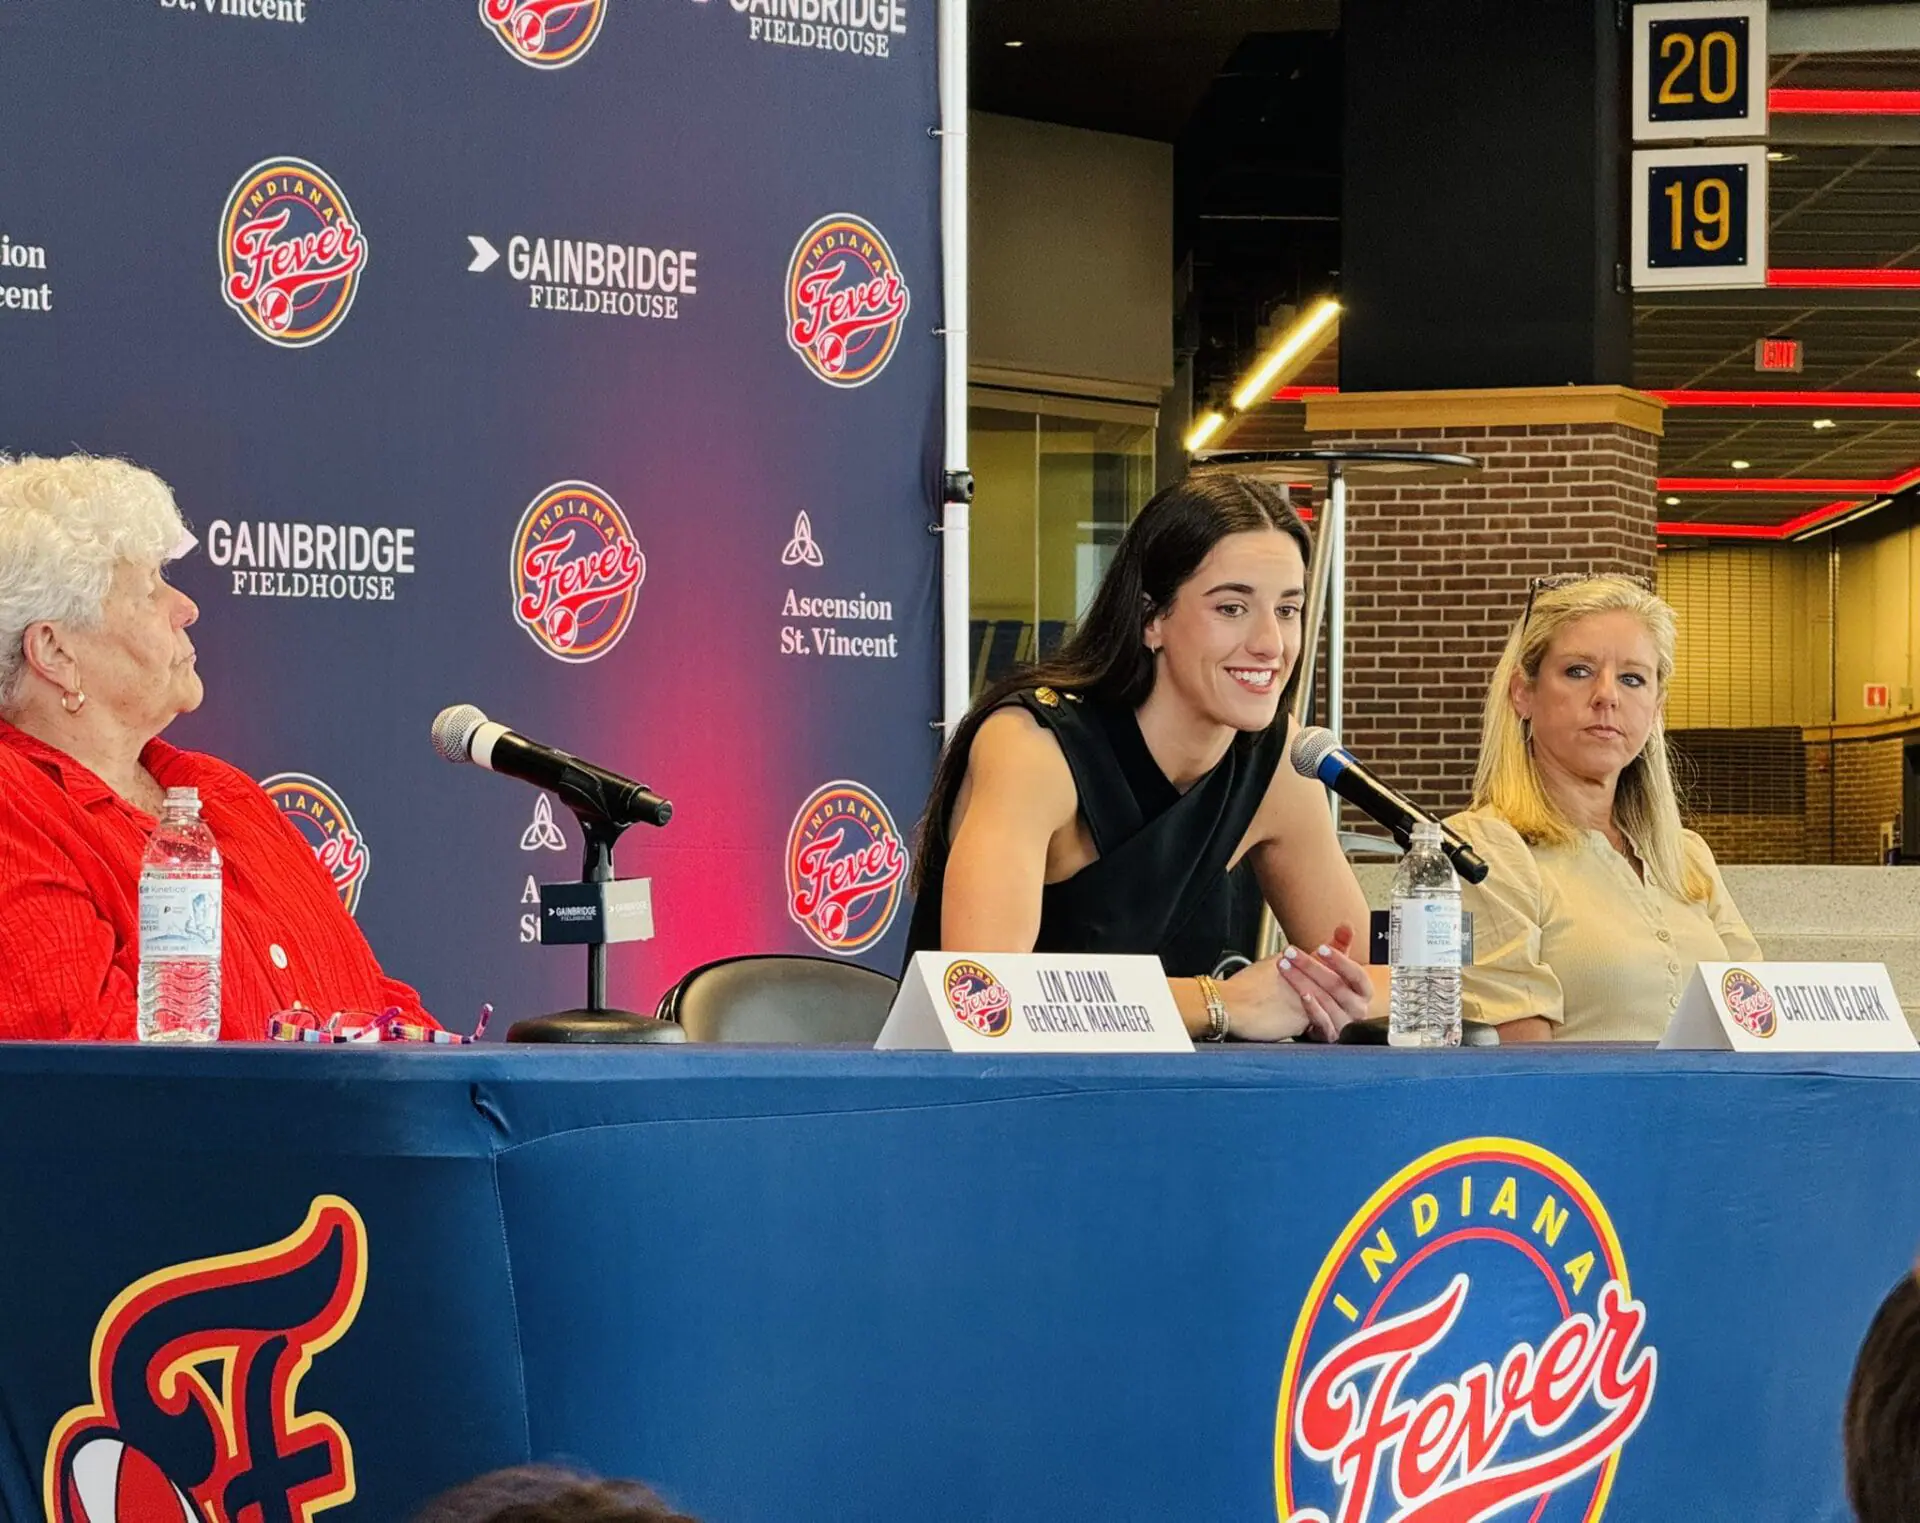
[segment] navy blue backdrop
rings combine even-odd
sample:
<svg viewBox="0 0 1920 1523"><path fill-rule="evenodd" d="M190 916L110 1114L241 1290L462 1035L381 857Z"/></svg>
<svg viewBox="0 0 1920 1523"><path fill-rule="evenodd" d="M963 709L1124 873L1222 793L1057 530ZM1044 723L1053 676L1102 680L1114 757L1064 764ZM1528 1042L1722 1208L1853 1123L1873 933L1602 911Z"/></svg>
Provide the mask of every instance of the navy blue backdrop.
<svg viewBox="0 0 1920 1523"><path fill-rule="evenodd" d="M124 454L166 478L201 542L176 577L197 600L206 705L168 738L222 755L264 780L323 855L385 963L455 1024L486 998L511 1015L578 1002L582 954L531 945L531 884L578 875L579 830L515 782L447 769L426 743L441 706L470 700L513 727L644 779L679 806L670 828L627 837L621 873L654 878L658 939L614 954L613 998L643 1010L677 973L712 956L772 949L823 951L894 967L904 926L905 842L925 795L937 718L937 536L928 534L940 451L940 272L933 0L835 0L836 25L768 18L761 0L5 0L0 28L0 451Z"/></svg>

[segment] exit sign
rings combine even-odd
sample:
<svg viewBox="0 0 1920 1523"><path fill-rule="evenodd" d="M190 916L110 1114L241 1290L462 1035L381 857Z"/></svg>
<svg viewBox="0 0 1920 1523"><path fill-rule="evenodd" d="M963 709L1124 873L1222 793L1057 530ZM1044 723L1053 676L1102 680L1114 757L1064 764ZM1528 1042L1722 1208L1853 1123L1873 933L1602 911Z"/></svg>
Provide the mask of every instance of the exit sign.
<svg viewBox="0 0 1920 1523"><path fill-rule="evenodd" d="M1798 339L1779 337L1765 337L1756 341L1754 352L1754 368L1757 372L1800 373L1803 367L1803 345Z"/></svg>

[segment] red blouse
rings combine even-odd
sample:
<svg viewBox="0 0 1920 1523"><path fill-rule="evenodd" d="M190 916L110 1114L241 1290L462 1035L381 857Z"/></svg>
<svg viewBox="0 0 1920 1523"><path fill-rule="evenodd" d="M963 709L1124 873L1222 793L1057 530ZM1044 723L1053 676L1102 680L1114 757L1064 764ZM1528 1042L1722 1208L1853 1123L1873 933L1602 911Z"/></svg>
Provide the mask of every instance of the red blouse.
<svg viewBox="0 0 1920 1523"><path fill-rule="evenodd" d="M131 1039L135 1036L139 953L137 884L142 858L156 821L112 792L94 773L64 753L0 720L0 1039ZM141 761L162 787L196 787L223 861L222 1039L262 1040L269 1015L299 1003L325 1014L399 1007L406 1018L429 1023L415 990L386 976L311 848L255 782L225 762L151 740Z"/></svg>

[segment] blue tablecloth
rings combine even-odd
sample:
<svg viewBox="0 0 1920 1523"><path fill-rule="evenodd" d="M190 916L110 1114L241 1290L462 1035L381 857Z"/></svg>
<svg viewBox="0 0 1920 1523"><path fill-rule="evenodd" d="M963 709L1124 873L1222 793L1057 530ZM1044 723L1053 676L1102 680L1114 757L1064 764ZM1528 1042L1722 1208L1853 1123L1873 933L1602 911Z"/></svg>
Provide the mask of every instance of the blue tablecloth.
<svg viewBox="0 0 1920 1523"><path fill-rule="evenodd" d="M1843 1519L1839 1416L1854 1352L1874 1308L1920 1247L1920 1059L1782 1059L1578 1051L1239 1050L1186 1057L986 1059L852 1052L53 1047L0 1047L0 1507L15 1520L115 1481L127 1496L163 1472L218 1516L394 1523L441 1486L532 1455L651 1479L710 1523L1269 1519L1337 1510L1374 1401L1371 1523L1393 1515L1396 1483L1431 1501L1589 1434L1629 1433L1614 1456L1498 1513L1499 1518L1662 1520ZM1439 1434L1477 1362L1497 1389L1518 1345L1541 1350L1558 1328L1572 1400L1442 1461ZM1454 1320L1397 1366L1368 1345L1423 1308ZM1347 1387L1311 1378L1355 1357Z"/></svg>

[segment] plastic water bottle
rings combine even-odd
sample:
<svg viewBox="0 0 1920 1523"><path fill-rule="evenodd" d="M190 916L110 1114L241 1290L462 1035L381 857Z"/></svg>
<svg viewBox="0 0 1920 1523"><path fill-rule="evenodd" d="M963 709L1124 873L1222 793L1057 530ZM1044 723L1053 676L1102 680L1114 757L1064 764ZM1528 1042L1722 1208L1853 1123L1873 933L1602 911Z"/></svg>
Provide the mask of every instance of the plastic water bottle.
<svg viewBox="0 0 1920 1523"><path fill-rule="evenodd" d="M1395 1046L1458 1046L1461 1039L1461 918L1459 881L1443 849L1440 825L1425 821L1413 827L1411 847L1400 864L1392 887L1389 960L1391 971L1389 1042Z"/></svg>
<svg viewBox="0 0 1920 1523"><path fill-rule="evenodd" d="M140 933L140 969L138 999L138 1037L143 1042L210 1042L218 1039L220 1027L222 893L221 858L210 828L201 817L197 788L169 788L142 866L139 885Z"/></svg>

